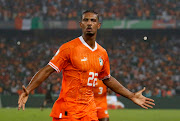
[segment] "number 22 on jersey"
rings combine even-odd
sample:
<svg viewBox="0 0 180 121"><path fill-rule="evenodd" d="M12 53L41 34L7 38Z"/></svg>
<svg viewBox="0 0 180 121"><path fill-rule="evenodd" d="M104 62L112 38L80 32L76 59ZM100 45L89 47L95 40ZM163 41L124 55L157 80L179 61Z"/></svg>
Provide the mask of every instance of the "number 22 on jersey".
<svg viewBox="0 0 180 121"><path fill-rule="evenodd" d="M98 73L90 72L89 73L90 78L89 76L87 84L89 86L91 86L95 87L97 81Z"/></svg>

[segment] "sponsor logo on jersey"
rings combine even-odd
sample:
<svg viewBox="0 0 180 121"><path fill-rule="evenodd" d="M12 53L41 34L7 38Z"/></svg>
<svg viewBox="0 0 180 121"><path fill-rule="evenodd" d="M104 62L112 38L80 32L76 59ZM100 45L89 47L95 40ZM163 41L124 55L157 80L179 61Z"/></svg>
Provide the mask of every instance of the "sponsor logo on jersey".
<svg viewBox="0 0 180 121"><path fill-rule="evenodd" d="M85 58L81 59L81 61L87 61L87 57L83 57Z"/></svg>

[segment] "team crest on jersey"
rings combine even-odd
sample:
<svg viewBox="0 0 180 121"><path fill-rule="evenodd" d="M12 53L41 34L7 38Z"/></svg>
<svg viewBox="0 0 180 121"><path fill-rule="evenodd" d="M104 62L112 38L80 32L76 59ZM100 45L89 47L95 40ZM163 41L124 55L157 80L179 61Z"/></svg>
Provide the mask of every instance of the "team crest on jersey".
<svg viewBox="0 0 180 121"><path fill-rule="evenodd" d="M103 61L101 57L99 57L99 62L101 67L103 65Z"/></svg>

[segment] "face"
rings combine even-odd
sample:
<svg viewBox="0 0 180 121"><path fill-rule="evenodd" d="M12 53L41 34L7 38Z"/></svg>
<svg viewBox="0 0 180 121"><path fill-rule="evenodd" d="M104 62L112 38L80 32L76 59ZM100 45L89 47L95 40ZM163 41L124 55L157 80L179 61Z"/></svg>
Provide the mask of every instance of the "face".
<svg viewBox="0 0 180 121"><path fill-rule="evenodd" d="M92 13L88 12L90 13L87 13L83 14L82 19L80 23L80 28L81 26L84 35L91 35L92 36L97 33L97 31L100 27L101 25L96 14Z"/></svg>

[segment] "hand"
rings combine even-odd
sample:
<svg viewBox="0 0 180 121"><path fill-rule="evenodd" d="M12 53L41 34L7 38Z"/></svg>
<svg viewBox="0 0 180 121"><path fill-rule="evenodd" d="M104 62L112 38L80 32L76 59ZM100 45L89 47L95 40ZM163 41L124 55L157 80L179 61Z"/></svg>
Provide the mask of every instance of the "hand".
<svg viewBox="0 0 180 121"><path fill-rule="evenodd" d="M20 108L22 107L24 111L25 107L25 104L27 101L29 93L27 89L26 89L24 85L22 86L23 90L23 93L19 96L18 105L18 110L22 109Z"/></svg>
<svg viewBox="0 0 180 121"><path fill-rule="evenodd" d="M142 93L145 89L145 86L143 89L135 93L133 97L131 99L134 103L142 107L143 108L147 109L150 108L154 108L150 105L156 105L152 102L154 102L154 100L149 98L144 97L142 94Z"/></svg>

